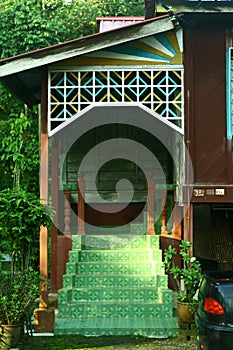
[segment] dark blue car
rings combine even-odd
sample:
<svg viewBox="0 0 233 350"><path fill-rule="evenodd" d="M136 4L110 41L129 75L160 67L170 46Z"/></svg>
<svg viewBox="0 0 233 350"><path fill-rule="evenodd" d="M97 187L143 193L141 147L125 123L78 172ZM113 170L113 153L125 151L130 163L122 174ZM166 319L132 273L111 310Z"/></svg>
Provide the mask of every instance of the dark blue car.
<svg viewBox="0 0 233 350"><path fill-rule="evenodd" d="M208 272L204 273L203 279L200 287L198 299L199 299L199 304L195 319L197 331L197 343L198 349L207 350L233 350L233 271L215 271L213 272Z"/></svg>

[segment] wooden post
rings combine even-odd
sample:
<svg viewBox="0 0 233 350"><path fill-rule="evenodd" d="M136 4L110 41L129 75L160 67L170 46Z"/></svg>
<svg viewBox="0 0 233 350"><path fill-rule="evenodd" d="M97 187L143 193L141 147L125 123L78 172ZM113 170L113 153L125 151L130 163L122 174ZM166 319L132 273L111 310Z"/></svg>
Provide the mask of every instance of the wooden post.
<svg viewBox="0 0 233 350"><path fill-rule="evenodd" d="M40 303L39 306L41 308L47 308L48 304L47 278L48 278L48 238L47 228L42 226L41 225L40 232L40 275L43 276L44 282L45 283L41 283ZM40 189L41 203L47 205L48 187L48 134L41 134L41 150L40 173Z"/></svg>
<svg viewBox="0 0 233 350"><path fill-rule="evenodd" d="M84 175L82 172L78 172L78 180L77 184L78 196L78 235L85 235L85 184Z"/></svg>
<svg viewBox="0 0 233 350"><path fill-rule="evenodd" d="M184 207L185 212L184 219L184 240L189 241L192 243L193 243L193 207L192 203L186 203ZM191 255L192 253L192 248L191 250Z"/></svg>
<svg viewBox="0 0 233 350"><path fill-rule="evenodd" d="M150 235L155 235L154 222L154 214L155 210L154 201L155 181L153 179L153 173L149 171L148 176L147 186L148 188L148 198L147 213L148 211L147 218L147 234Z"/></svg>
<svg viewBox="0 0 233 350"><path fill-rule="evenodd" d="M54 327L54 320L55 318L54 309L48 307L48 289L47 285L48 275L48 232L46 227L41 226L40 231L40 275L43 276L44 281L40 284L40 297L39 308L34 310L34 332L52 332ZM48 198L48 143L47 120L47 109L48 105L47 100L48 95L47 90L48 81L47 78L47 71L45 70L42 75L41 107L41 110L39 110L40 116L40 196L42 204L47 204Z"/></svg>
<svg viewBox="0 0 233 350"><path fill-rule="evenodd" d="M182 219L182 215L181 210L182 210L180 206L177 205L179 204L175 204L173 210L173 215L172 236L174 239L181 240L182 230L182 223L181 225Z"/></svg>
<svg viewBox="0 0 233 350"><path fill-rule="evenodd" d="M40 233L40 275L43 276L43 280L40 285L40 297L39 308L42 309L47 309L48 305L48 291L47 287L48 271L47 267L48 263L47 244L48 237L47 236L47 228L43 226L41 226Z"/></svg>
<svg viewBox="0 0 233 350"><path fill-rule="evenodd" d="M54 217L53 218L54 224L52 224L51 231L51 262L50 273L51 279L50 277L51 285L51 292L56 293L57 293L58 289L57 284L57 251L58 221L58 209L59 211L58 204L58 148L56 143L54 142L52 146L52 164L51 168L52 182L52 205L55 211Z"/></svg>
<svg viewBox="0 0 233 350"><path fill-rule="evenodd" d="M66 236L70 237L71 235L70 225L71 221L70 204L70 199L71 191L69 190L65 190L64 193L65 197L64 212L64 232L65 236Z"/></svg>
<svg viewBox="0 0 233 350"><path fill-rule="evenodd" d="M42 77L41 102L41 109L39 105L40 127L40 195L41 203L46 205L48 200L48 137L48 103L47 76L47 72L43 72ZM45 281L43 285L41 284L40 304L39 305L40 308L46 308L48 304L48 292L47 287L48 269L47 265L48 259L48 235L47 228L41 226L40 233L40 275L42 275Z"/></svg>
<svg viewBox="0 0 233 350"><path fill-rule="evenodd" d="M163 207L161 221L162 224L161 229L161 235L167 235L167 217L166 213L167 215L166 206L166 196L167 192L166 190L162 190L161 192L162 196L162 205Z"/></svg>

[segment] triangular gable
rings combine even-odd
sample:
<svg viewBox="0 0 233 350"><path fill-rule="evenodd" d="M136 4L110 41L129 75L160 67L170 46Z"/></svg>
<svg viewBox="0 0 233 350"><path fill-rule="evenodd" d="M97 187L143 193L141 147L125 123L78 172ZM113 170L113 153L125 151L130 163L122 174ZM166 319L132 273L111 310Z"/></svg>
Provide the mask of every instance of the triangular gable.
<svg viewBox="0 0 233 350"><path fill-rule="evenodd" d="M90 53L70 59L63 60L54 65L59 67L66 66L92 66L123 65L134 65L175 64L182 64L182 59L181 54L183 50L182 28L169 31L164 33L154 34L154 35L125 43L94 51Z"/></svg>

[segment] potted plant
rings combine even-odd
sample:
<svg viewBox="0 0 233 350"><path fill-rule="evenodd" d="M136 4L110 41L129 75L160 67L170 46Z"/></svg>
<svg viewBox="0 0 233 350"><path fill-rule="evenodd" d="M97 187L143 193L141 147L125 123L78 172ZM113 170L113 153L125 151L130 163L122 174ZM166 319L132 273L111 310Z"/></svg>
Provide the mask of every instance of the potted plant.
<svg viewBox="0 0 233 350"><path fill-rule="evenodd" d="M26 269L28 270L20 271L0 271L0 318L1 332L0 349L2 348L7 349L16 345L20 336L20 332L23 325L23 321L31 317L32 309L36 299L39 295L39 287L41 279L38 273L31 268Z"/></svg>
<svg viewBox="0 0 233 350"><path fill-rule="evenodd" d="M170 245L167 250L164 251L164 261L163 265L166 273L170 274L174 286L174 290L176 293L178 320L180 324L184 322L186 323L190 323L193 321L194 313L196 309L198 301L195 297L200 284L202 278L201 269L201 265L196 257L191 257L191 250L192 244L188 241L181 240L180 247L181 266L179 266L175 263L175 259L178 253L177 250Z"/></svg>
<svg viewBox="0 0 233 350"><path fill-rule="evenodd" d="M0 224L1 246L2 251L7 253L9 262L5 268L3 262L0 271L0 321L1 331L0 348L6 349L16 345L20 334L20 328L26 316L29 320L33 312L33 308L35 300L40 295L40 283L43 281L39 275L38 260L38 247L40 228L41 225L48 227L51 221L47 208L41 204L39 199L21 188L16 189L8 189L0 192ZM14 336L12 336L11 332L14 332Z"/></svg>

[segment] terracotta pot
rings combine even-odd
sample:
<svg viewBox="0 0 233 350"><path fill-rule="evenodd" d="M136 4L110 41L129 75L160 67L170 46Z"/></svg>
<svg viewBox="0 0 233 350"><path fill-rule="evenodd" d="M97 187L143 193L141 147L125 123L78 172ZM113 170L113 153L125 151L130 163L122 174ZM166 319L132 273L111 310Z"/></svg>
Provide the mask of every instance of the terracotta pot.
<svg viewBox="0 0 233 350"><path fill-rule="evenodd" d="M16 346L20 337L20 325L1 325L0 344L0 349L9 349Z"/></svg>
<svg viewBox="0 0 233 350"><path fill-rule="evenodd" d="M178 321L179 325L186 323L190 324L194 322L195 311L196 311L198 305L198 301L195 301L191 303L185 302L177 301L177 311Z"/></svg>

